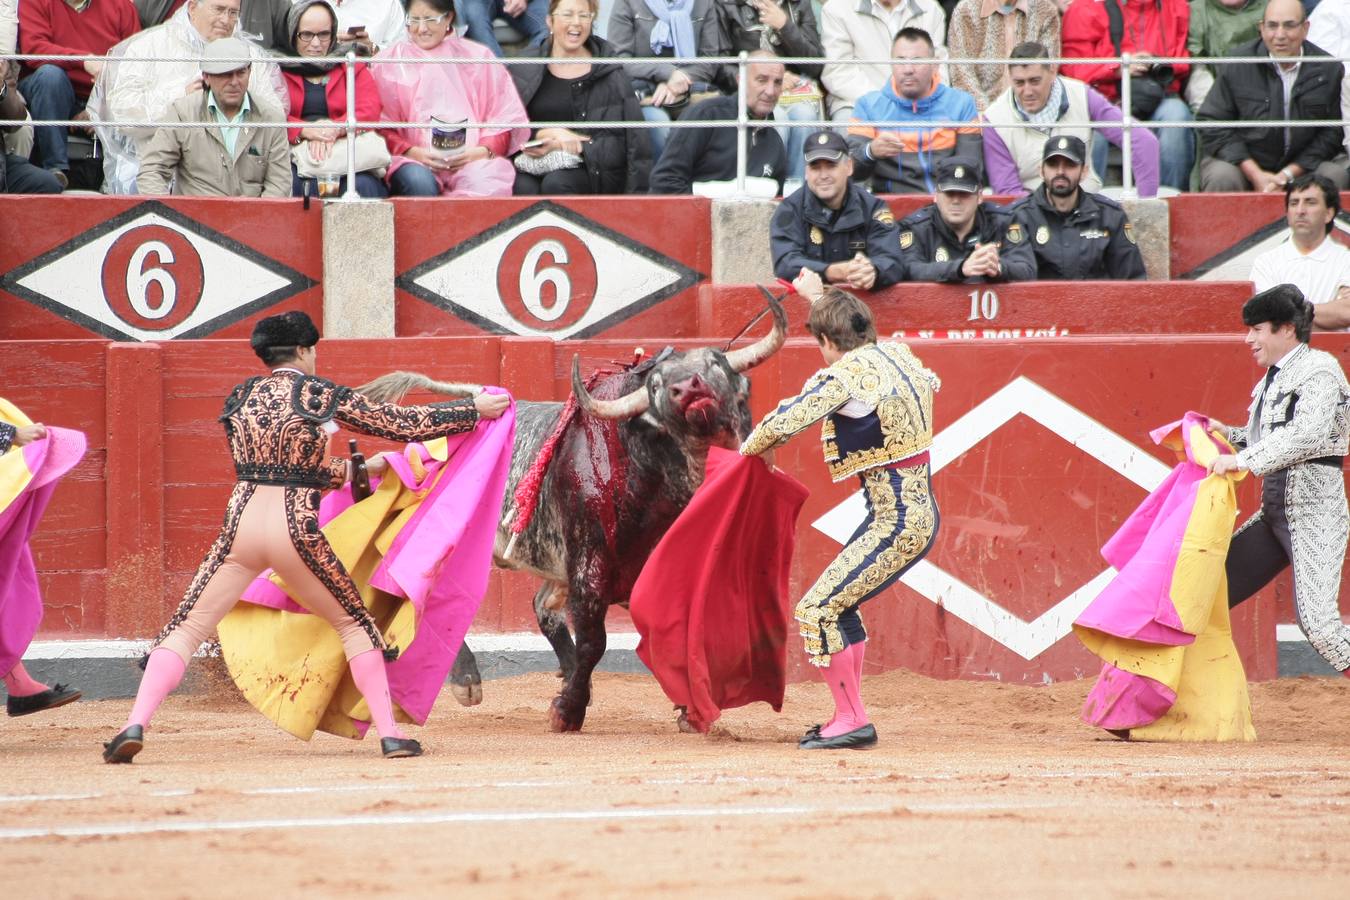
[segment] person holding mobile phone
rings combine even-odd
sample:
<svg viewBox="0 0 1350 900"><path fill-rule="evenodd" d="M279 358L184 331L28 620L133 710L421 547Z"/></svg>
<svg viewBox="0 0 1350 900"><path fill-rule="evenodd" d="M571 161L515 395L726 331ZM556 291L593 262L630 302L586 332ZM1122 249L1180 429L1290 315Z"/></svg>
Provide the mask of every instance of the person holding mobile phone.
<svg viewBox="0 0 1350 900"><path fill-rule="evenodd" d="M548 58L548 66L511 66L511 76L531 121L623 122L641 120L642 116L632 82L623 66L594 62L614 56L613 46L593 34L593 25L599 9L598 0L550 0L547 20L549 32L543 43L526 49L521 55ZM516 158L515 195L555 194L621 194L646 192L651 164L649 139L641 132L622 129L571 130L564 127L539 128Z"/></svg>
<svg viewBox="0 0 1350 900"><path fill-rule="evenodd" d="M287 54L302 57L302 62L281 63L289 98L288 120L296 125L287 132L291 145L303 149L315 163L322 163L346 146L340 142L346 132L337 124L347 117L347 74L338 45L339 18L333 6L325 0L302 0L292 7L288 25L290 48ZM381 112L379 94L369 67L359 62L352 70L356 101L355 113L357 121L378 122ZM366 198L384 198L388 192L381 174L375 171L357 171L355 188L358 194ZM307 179L300 177L292 161L292 196L304 196ZM346 179L345 175L340 179L339 194L346 191ZM317 185L309 184L309 195L318 196Z"/></svg>

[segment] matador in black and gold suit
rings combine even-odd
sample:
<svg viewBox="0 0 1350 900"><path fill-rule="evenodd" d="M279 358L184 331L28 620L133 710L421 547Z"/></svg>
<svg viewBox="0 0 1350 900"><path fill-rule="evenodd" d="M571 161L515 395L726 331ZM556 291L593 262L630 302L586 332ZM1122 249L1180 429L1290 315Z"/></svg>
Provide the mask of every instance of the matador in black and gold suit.
<svg viewBox="0 0 1350 900"><path fill-rule="evenodd" d="M339 633L353 678L369 706L386 756L418 755L421 745L404 737L394 723L383 662L397 656L397 648L387 648L353 581L319 529L318 515L322 491L340 486L349 478L347 460L325 456L329 437L339 424L360 433L403 442L428 440L473 429L480 418L475 400L465 399L424 406L401 406L377 402L312 374L318 331L304 313L293 312L261 320L251 344L264 361L276 366L269 375L251 378L231 391L221 416L237 476L220 533L197 572L177 610L156 638L127 728L104 749L106 762L129 762L142 745L141 733L161 701L178 683L192 655L234 605L252 580L267 567L276 570L302 605L331 624Z"/></svg>

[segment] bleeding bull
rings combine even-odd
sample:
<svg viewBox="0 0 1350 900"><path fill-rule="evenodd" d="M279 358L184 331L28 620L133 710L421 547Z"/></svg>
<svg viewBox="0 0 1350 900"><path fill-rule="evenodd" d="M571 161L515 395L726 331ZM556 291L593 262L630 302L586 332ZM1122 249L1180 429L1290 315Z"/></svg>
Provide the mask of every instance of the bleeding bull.
<svg viewBox="0 0 1350 900"><path fill-rule="evenodd" d="M606 650L605 616L609 605L627 605L634 584L651 552L689 502L703 477L709 447L737 448L750 431L749 380L744 373L777 352L786 338L787 318L779 302L769 296L773 325L770 333L747 347L727 351L704 347L681 352L670 350L600 379L588 391L574 357L572 377L575 413L559 402L518 402L517 429L503 517L495 549L495 562L503 568L532 572L544 581L533 601L538 624L558 656L563 684L549 711L553 731L576 731L582 727L591 695L591 675ZM472 387L441 384L410 373L393 373L360 389L372 398L397 398L416 386L453 394ZM451 677L453 692L464 706L481 702L481 681L474 656L465 644L459 652ZM513 499L522 480L534 477L535 504L524 529L513 534ZM542 452L551 452L546 466L534 466Z"/></svg>

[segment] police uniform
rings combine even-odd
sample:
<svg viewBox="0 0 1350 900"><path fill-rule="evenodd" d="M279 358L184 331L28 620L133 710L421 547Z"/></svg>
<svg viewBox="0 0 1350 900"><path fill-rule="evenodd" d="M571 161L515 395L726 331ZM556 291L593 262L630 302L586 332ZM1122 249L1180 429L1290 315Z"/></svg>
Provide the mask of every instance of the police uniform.
<svg viewBox="0 0 1350 900"><path fill-rule="evenodd" d="M1146 272L1131 224L1120 205L1106 196L1078 190L1078 205L1066 214L1060 213L1050 201L1048 183L1044 183L1033 192L1012 204L1010 210L1025 234L1036 256L1039 280L1128 280L1146 278ZM1043 161L1059 155L1081 164L1085 156L1084 143L1076 137L1060 135L1047 140Z"/></svg>
<svg viewBox="0 0 1350 900"><path fill-rule="evenodd" d="M961 241L943 218L936 203L920 209L901 222L899 240L907 280L926 282L971 282L1034 280L1037 274L1035 255L1021 226L1016 224L1008 209L985 201L977 209L971 231ZM979 192L978 170L965 158L954 157L940 161L937 170L938 191L960 190L975 194ZM962 272L962 266L978 244L997 244L1002 275L994 279L986 276L968 277Z"/></svg>
<svg viewBox="0 0 1350 900"><path fill-rule="evenodd" d="M783 401L757 425L740 448L743 455L760 455L823 419L822 438L825 461L835 482L858 476L867 506L866 519L797 605L795 614L811 664L828 668L831 655L867 638L857 607L890 586L929 552L940 522L931 489L928 451L932 443L932 400L941 382L903 343L887 342L859 346L810 378L799 395Z"/></svg>
<svg viewBox="0 0 1350 900"><path fill-rule="evenodd" d="M886 203L856 184L849 182L841 209L837 211L825 207L806 185L780 202L771 221L770 238L774 272L777 277L793 281L804 267L823 276L829 265L850 260L859 253L865 254L876 270L875 288L884 287L903 280L904 272L894 215ZM805 156L808 164L815 158L844 159L847 155L847 143L834 132L818 132L807 139Z"/></svg>

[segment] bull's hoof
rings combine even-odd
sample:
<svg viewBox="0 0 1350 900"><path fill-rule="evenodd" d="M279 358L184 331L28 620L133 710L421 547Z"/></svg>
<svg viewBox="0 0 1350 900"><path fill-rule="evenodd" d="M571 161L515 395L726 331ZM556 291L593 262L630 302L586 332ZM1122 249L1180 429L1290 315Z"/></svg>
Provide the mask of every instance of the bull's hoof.
<svg viewBox="0 0 1350 900"><path fill-rule="evenodd" d="M676 722L679 732L687 734L696 734L700 732L690 723L687 717L687 710L682 707L675 707L679 712Z"/></svg>
<svg viewBox="0 0 1350 900"><path fill-rule="evenodd" d="M555 698L550 705L549 718L549 727L552 732L559 733L580 731L584 722L585 710L584 706L579 714L572 714L565 705L561 698Z"/></svg>
<svg viewBox="0 0 1350 900"><path fill-rule="evenodd" d="M475 682L468 684L463 684L451 682L451 689L453 696L461 706L470 707L482 704L483 696L481 682Z"/></svg>

